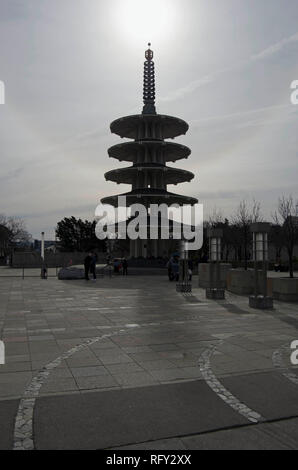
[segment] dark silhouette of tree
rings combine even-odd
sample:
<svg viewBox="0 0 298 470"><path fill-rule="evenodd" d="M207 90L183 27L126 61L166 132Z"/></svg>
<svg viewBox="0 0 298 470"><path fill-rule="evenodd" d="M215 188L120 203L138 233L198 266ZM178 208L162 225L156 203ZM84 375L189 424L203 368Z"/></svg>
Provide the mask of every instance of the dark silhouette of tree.
<svg viewBox="0 0 298 470"><path fill-rule="evenodd" d="M291 278L295 277L294 276L293 271L293 255L294 247L298 242L298 218L296 215L296 209L298 202L297 200L295 205L291 195L287 197L283 196L278 200L278 208L273 217L276 225L279 225L281 228L281 237L283 241L285 247L287 251L289 264L289 273Z"/></svg>
<svg viewBox="0 0 298 470"><path fill-rule="evenodd" d="M278 219L277 218L277 221L275 216L273 216L274 224L271 226L268 240L270 244L272 244L275 250L275 262L280 262L282 249L285 247L285 242L283 228Z"/></svg>
<svg viewBox="0 0 298 470"><path fill-rule="evenodd" d="M21 244L26 245L32 242L32 237L27 230L25 224L24 220L18 217L7 216L3 214L0 214L0 226L5 227L8 240L9 247L14 247L17 243Z"/></svg>
<svg viewBox="0 0 298 470"><path fill-rule="evenodd" d="M106 247L105 246L104 240L99 240L96 236L95 231L96 221L92 221L77 219L73 216L69 218L66 217L57 224L56 232L56 236L58 239L58 245L61 251L66 251L75 252L73 251L85 252L94 249L101 251L105 251Z"/></svg>
<svg viewBox="0 0 298 470"><path fill-rule="evenodd" d="M234 239L237 240L237 243L240 255L240 258L244 257L244 267L246 271L248 266L249 252L249 248L251 241L250 225L255 222L259 222L263 220L260 211L260 203L254 200L251 209L247 206L247 202L244 200L240 202L233 218L233 223L235 227L234 234Z"/></svg>

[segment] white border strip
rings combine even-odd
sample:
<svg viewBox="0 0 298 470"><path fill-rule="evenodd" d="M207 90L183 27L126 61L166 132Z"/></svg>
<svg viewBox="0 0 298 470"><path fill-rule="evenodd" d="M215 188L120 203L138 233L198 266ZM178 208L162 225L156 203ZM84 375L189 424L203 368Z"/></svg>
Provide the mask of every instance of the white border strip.
<svg viewBox="0 0 298 470"><path fill-rule="evenodd" d="M298 376L290 371L290 370L285 364L282 357L282 350L284 350L289 347L287 343L286 345L284 345L279 349L273 352L272 357L272 362L274 366L275 367L280 370L283 376L284 376L289 380L296 385L298 385Z"/></svg>
<svg viewBox="0 0 298 470"><path fill-rule="evenodd" d="M108 338L126 330L122 329L111 333L89 339L65 352L60 356L43 367L33 379L24 391L23 397L20 401L14 427L13 446L13 450L34 450L33 429L33 416L36 399L38 398L40 390L42 386L52 371L54 369L60 365L63 360L67 359L74 354L91 345L105 338Z"/></svg>
<svg viewBox="0 0 298 470"><path fill-rule="evenodd" d="M210 360L213 353L216 348L216 345L213 345L204 350L199 359L199 364L200 370L204 379L208 385L217 395L220 398L232 408L251 422L253 423L257 423L261 421L265 421L265 418L255 411L251 409L241 402L225 388L222 384L216 377L213 372L210 364ZM222 344L222 341L221 341L216 344Z"/></svg>

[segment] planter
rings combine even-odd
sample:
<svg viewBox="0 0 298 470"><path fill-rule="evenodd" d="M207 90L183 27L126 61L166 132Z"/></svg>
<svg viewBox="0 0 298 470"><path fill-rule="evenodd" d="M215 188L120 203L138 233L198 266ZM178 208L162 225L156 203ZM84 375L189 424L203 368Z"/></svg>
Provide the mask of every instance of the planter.
<svg viewBox="0 0 298 470"><path fill-rule="evenodd" d="M208 299L217 300L221 300L225 299L225 290L220 288L216 289L217 288L212 289L208 288L206 290L206 298Z"/></svg>
<svg viewBox="0 0 298 470"><path fill-rule="evenodd" d="M249 299L249 305L251 308L260 309L273 309L273 301L272 297L265 297L261 295L256 297L254 296L250 296Z"/></svg>
<svg viewBox="0 0 298 470"><path fill-rule="evenodd" d="M177 283L176 286L176 291L179 292L185 293L190 293L192 290L192 284L188 283Z"/></svg>
<svg viewBox="0 0 298 470"><path fill-rule="evenodd" d="M210 265L209 263L200 263L198 267L198 278L199 276L198 286L206 289L210 287L209 273ZM226 279L227 281L227 274L229 270L230 270L232 265L229 263L220 263L220 279L218 287L224 289L225 289L227 284Z"/></svg>
<svg viewBox="0 0 298 470"><path fill-rule="evenodd" d="M288 302L298 302L298 278L272 278L272 284L273 298L277 300Z"/></svg>
<svg viewBox="0 0 298 470"><path fill-rule="evenodd" d="M227 290L233 293L240 295L249 295L254 294L255 286L255 273L254 269L243 270L241 269L230 269L227 275ZM263 286L263 273L260 269L258 272L258 293L262 292Z"/></svg>

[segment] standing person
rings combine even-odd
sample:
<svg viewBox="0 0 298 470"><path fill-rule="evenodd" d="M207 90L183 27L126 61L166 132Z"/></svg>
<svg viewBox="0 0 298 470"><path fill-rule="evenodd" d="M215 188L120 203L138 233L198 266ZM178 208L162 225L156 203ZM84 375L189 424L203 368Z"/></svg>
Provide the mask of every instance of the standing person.
<svg viewBox="0 0 298 470"><path fill-rule="evenodd" d="M172 265L172 272L174 276L173 277L173 281L174 279L177 283L179 280L179 258L178 256L174 256L173 258Z"/></svg>
<svg viewBox="0 0 298 470"><path fill-rule="evenodd" d="M93 252L91 257L90 268L90 272L91 272L93 276L93 280L96 281L96 270L97 256L95 252Z"/></svg>
<svg viewBox="0 0 298 470"><path fill-rule="evenodd" d="M126 259L127 258L123 258L122 263L123 275L127 275L128 273L128 263Z"/></svg>
<svg viewBox="0 0 298 470"><path fill-rule="evenodd" d="M173 280L172 265L173 258L171 257L167 263L166 268L167 266L168 274L169 281L172 281Z"/></svg>
<svg viewBox="0 0 298 470"><path fill-rule="evenodd" d="M120 262L116 257L114 260L114 272L118 274L119 274Z"/></svg>
<svg viewBox="0 0 298 470"><path fill-rule="evenodd" d="M193 266L193 262L192 259L189 259L188 262L188 280L191 281L192 279Z"/></svg>
<svg viewBox="0 0 298 470"><path fill-rule="evenodd" d="M93 254L89 253L88 254L85 258L84 262L85 274L85 280L89 280L89 272L92 259L92 255Z"/></svg>

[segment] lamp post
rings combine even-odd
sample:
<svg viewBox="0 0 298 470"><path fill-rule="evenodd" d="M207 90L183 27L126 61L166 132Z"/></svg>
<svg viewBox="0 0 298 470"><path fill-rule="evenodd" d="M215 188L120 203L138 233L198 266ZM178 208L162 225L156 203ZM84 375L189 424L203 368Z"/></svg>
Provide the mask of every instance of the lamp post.
<svg viewBox="0 0 298 470"><path fill-rule="evenodd" d="M273 308L273 298L268 296L267 281L268 250L268 235L270 228L270 224L266 222L258 222L251 224L250 229L253 235L253 255L255 275L254 295L249 297L249 306L253 308L268 309ZM262 271L262 279L259 283L259 266Z"/></svg>
<svg viewBox="0 0 298 470"><path fill-rule="evenodd" d="M221 250L222 240L223 234L223 230L216 228L212 228L208 230L209 246L209 286L206 290L206 298L213 299L225 299L225 289L220 286L220 272Z"/></svg>
<svg viewBox="0 0 298 470"><path fill-rule="evenodd" d="M41 232L41 257L44 262L44 232Z"/></svg>
<svg viewBox="0 0 298 470"><path fill-rule="evenodd" d="M45 243L44 236L45 235L44 232L41 232L41 257L42 261L41 268L41 277L42 279L46 279L47 277L47 270L45 265L44 254Z"/></svg>

